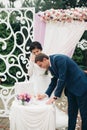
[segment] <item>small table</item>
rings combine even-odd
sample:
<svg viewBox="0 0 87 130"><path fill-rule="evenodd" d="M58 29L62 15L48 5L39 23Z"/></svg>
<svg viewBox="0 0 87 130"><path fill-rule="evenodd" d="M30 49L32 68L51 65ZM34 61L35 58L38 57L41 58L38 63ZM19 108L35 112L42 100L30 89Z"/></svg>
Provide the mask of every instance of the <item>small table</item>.
<svg viewBox="0 0 87 130"><path fill-rule="evenodd" d="M22 105L18 103L20 102L17 101L14 101L12 105L9 120L10 118L10 130L55 130L55 121L56 123L55 119L56 121L55 112L55 106L54 104L48 105L46 104L46 100L42 101L32 101L34 102L30 101L31 102L26 105Z"/></svg>

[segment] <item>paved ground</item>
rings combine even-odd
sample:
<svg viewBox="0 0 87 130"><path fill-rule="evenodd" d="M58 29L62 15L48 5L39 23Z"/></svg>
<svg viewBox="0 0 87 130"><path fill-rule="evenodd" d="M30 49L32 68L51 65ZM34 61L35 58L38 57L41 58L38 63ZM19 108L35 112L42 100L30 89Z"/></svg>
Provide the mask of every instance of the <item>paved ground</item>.
<svg viewBox="0 0 87 130"><path fill-rule="evenodd" d="M9 118L0 118L0 130L10 130L10 125ZM81 130L80 127L80 121L79 119L76 130Z"/></svg>
<svg viewBox="0 0 87 130"><path fill-rule="evenodd" d="M0 116L0 130L10 130L9 127L10 127L9 123L9 119L7 118L1 118Z"/></svg>

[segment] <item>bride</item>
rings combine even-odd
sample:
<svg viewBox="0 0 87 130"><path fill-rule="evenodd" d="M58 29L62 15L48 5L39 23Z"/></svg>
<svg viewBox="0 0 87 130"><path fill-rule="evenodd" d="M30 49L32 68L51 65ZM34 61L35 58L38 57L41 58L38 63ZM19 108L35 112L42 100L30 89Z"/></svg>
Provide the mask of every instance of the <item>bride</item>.
<svg viewBox="0 0 87 130"><path fill-rule="evenodd" d="M45 92L48 87L49 83L50 84L52 76L51 76L50 72L48 72L44 69L40 68L37 64L34 63L35 57L36 55L42 52L42 47L40 43L36 41L32 43L30 47L30 51L31 53L29 61L28 73L30 78L29 77L29 81L31 84L31 89L35 90L33 92L33 93L35 96L40 93L40 94ZM66 113L62 111L57 107L56 108L56 115L59 115L57 116L56 117L56 127L57 129L61 128L69 126L68 125L68 117Z"/></svg>

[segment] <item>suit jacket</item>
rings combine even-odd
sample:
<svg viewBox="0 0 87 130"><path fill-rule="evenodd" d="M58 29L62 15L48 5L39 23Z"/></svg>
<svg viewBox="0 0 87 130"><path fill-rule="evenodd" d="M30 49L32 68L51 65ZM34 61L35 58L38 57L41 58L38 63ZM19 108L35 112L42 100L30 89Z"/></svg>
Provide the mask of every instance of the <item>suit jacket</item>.
<svg viewBox="0 0 87 130"><path fill-rule="evenodd" d="M83 70L81 70L77 64L71 59L67 56L59 54L55 54L57 55L53 55L49 56L51 65L49 68L49 71L50 69L52 76L53 74L53 79L52 77L51 82L46 92L46 93L49 97L54 90L54 95L58 97L60 97L64 88L65 88L66 96L68 91L69 92L77 96L81 96L87 92L87 77Z"/></svg>

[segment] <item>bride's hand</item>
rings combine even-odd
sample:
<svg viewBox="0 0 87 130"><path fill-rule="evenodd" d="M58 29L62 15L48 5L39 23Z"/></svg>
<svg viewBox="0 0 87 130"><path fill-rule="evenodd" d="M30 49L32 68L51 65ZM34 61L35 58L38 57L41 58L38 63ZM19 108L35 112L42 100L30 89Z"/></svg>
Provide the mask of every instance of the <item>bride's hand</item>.
<svg viewBox="0 0 87 130"><path fill-rule="evenodd" d="M54 98L50 98L46 103L47 104L51 104L56 100Z"/></svg>
<svg viewBox="0 0 87 130"><path fill-rule="evenodd" d="M45 98L47 96L44 94L38 94L37 97L38 100L41 100Z"/></svg>
<svg viewBox="0 0 87 130"><path fill-rule="evenodd" d="M33 54L31 54L30 59L30 61L35 62L35 55Z"/></svg>

